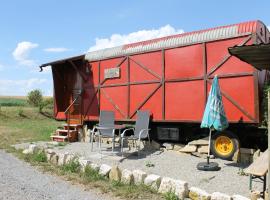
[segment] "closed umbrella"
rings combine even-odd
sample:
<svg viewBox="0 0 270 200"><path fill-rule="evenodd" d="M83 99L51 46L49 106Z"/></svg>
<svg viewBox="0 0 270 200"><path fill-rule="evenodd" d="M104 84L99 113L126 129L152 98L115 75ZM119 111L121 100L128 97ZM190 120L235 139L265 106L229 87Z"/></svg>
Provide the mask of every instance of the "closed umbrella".
<svg viewBox="0 0 270 200"><path fill-rule="evenodd" d="M209 128L209 146L208 151L207 162L205 163L199 163L197 167L198 169L207 170L212 170L209 168L218 167L218 165L214 163L210 163L209 161L210 155L210 148L211 134L212 130L214 130L221 131L225 129L229 126L224 109L223 103L222 101L222 97L218 81L218 77L216 75L213 80L210 92L208 98L203 117L201 124L201 128Z"/></svg>

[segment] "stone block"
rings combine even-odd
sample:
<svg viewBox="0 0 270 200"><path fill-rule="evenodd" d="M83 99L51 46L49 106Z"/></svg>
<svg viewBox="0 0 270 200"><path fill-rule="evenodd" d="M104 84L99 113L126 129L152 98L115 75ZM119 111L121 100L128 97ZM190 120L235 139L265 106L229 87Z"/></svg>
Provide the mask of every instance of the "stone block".
<svg viewBox="0 0 270 200"><path fill-rule="evenodd" d="M251 200L249 198L239 195L233 195L232 198L232 200Z"/></svg>
<svg viewBox="0 0 270 200"><path fill-rule="evenodd" d="M90 165L90 169L91 168L96 171L99 171L100 167L100 165L95 163L91 163Z"/></svg>
<svg viewBox="0 0 270 200"><path fill-rule="evenodd" d="M81 170L84 171L86 166L90 166L91 162L90 160L83 158L85 157L80 157L78 160L78 161L80 165Z"/></svg>
<svg viewBox="0 0 270 200"><path fill-rule="evenodd" d="M109 179L115 181L120 181L121 179L121 171L118 166L113 166L110 171L109 175Z"/></svg>
<svg viewBox="0 0 270 200"><path fill-rule="evenodd" d="M217 192L215 192L211 194L211 200L231 200L232 198L228 195L223 193Z"/></svg>
<svg viewBox="0 0 270 200"><path fill-rule="evenodd" d="M106 164L102 164L100 167L99 172L100 175L104 176L108 176L110 171L112 167Z"/></svg>
<svg viewBox="0 0 270 200"><path fill-rule="evenodd" d="M34 144L30 144L28 148L29 150L29 152L30 154L37 153L38 149L38 146Z"/></svg>
<svg viewBox="0 0 270 200"><path fill-rule="evenodd" d="M174 144L174 146L173 150L175 151L179 151L181 149L185 147L185 145L183 144Z"/></svg>
<svg viewBox="0 0 270 200"><path fill-rule="evenodd" d="M91 131L89 128L85 133L84 143L85 142L87 143L90 142L91 135Z"/></svg>
<svg viewBox="0 0 270 200"><path fill-rule="evenodd" d="M209 146L207 145L203 145L205 146L199 146L197 151L202 154L207 154L209 149Z"/></svg>
<svg viewBox="0 0 270 200"><path fill-rule="evenodd" d="M62 165L66 164L66 160L68 156L68 154L66 153L58 153L58 165Z"/></svg>
<svg viewBox="0 0 270 200"><path fill-rule="evenodd" d="M67 163L68 163L77 159L78 157L73 154L69 153L67 153L66 162Z"/></svg>
<svg viewBox="0 0 270 200"><path fill-rule="evenodd" d="M140 170L133 170L132 174L133 174L134 179L134 183L135 185L139 185L143 183L144 183L144 179L145 179L147 175L144 171Z"/></svg>
<svg viewBox="0 0 270 200"><path fill-rule="evenodd" d="M232 160L235 162L238 162L236 163L240 162L240 154L239 149L237 150L236 151L233 156Z"/></svg>
<svg viewBox="0 0 270 200"><path fill-rule="evenodd" d="M204 138L197 140L192 141L187 144L191 145L199 145L200 146L209 145L209 138L207 137L205 138Z"/></svg>
<svg viewBox="0 0 270 200"><path fill-rule="evenodd" d="M176 195L177 195L179 199L183 199L187 197L188 197L188 191L189 193L188 187L188 183L184 181L179 180L175 180L174 182L175 188L174 190Z"/></svg>
<svg viewBox="0 0 270 200"><path fill-rule="evenodd" d="M258 200L260 197L260 192L258 191L251 191L250 194L250 199L253 200Z"/></svg>
<svg viewBox="0 0 270 200"><path fill-rule="evenodd" d="M211 195L205 191L199 188L193 187L191 187L189 191L189 196L188 194L189 198L190 198L194 200L209 200L211 199Z"/></svg>
<svg viewBox="0 0 270 200"><path fill-rule="evenodd" d="M159 193L164 193L162 194L169 192L175 191L175 180L171 178L167 177L163 177L165 178L162 178L160 186L158 190Z"/></svg>
<svg viewBox="0 0 270 200"><path fill-rule="evenodd" d="M260 153L260 149L258 149L255 153L254 151L253 157L253 161L254 161L259 157L261 152Z"/></svg>
<svg viewBox="0 0 270 200"><path fill-rule="evenodd" d="M55 165L59 164L58 163L58 155L57 154L53 154L51 157L50 162Z"/></svg>
<svg viewBox="0 0 270 200"><path fill-rule="evenodd" d="M24 149L22 153L25 154L31 154L31 151L28 149Z"/></svg>
<svg viewBox="0 0 270 200"><path fill-rule="evenodd" d="M158 190L161 182L161 177L159 175L151 174L149 175L145 178L144 183L145 185L149 186L155 190Z"/></svg>
<svg viewBox="0 0 270 200"><path fill-rule="evenodd" d="M197 146L193 145L186 145L186 146L179 150L179 152L186 153L190 153L198 151L197 150Z"/></svg>
<svg viewBox="0 0 270 200"><path fill-rule="evenodd" d="M123 170L122 171L121 182L125 184L129 184L128 185L132 184L134 180L133 177L132 171L125 169Z"/></svg>

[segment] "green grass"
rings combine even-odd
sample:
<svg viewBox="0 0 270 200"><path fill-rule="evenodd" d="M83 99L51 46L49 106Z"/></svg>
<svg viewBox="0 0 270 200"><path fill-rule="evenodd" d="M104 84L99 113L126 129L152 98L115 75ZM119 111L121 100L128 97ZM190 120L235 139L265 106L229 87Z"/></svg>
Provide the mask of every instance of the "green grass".
<svg viewBox="0 0 270 200"><path fill-rule="evenodd" d="M1 107L0 116L0 138L1 136L0 144L0 148L6 148L12 144L24 142L45 141L50 140L51 133L57 129L57 127L61 125L61 122L55 120L46 116L45 116L38 112L38 108L28 107L16 107Z"/></svg>

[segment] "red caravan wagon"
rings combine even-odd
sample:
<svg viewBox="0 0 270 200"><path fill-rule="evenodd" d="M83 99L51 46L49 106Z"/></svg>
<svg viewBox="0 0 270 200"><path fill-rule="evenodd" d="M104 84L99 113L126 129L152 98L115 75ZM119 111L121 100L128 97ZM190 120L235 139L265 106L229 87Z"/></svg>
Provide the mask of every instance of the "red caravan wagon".
<svg viewBox="0 0 270 200"><path fill-rule="evenodd" d="M192 134L198 137L204 132L199 128L211 83L214 76L218 75L226 113L230 124L230 132L225 132L215 135L212 149L219 157L228 158L232 156L238 144L238 137L241 141L241 145L247 146L250 144L244 140L247 134L251 132L250 125L260 125L262 115L261 108L261 98L263 86L266 79L266 72L257 70L250 65L228 54L228 48L236 45L241 46L262 43L268 43L270 35L265 25L259 21L252 21L243 23L170 36L111 48L88 53L84 55L48 63L41 66L41 68L51 64L53 73L55 106L54 110L56 119L62 119L71 118L70 122L78 119L86 123L93 124L99 119L99 110L114 110L117 121L126 123L135 120L137 110L150 110L152 114L152 138L160 140L182 140L187 141ZM67 110L72 110L73 114L67 115ZM226 149L226 145L233 148Z"/></svg>

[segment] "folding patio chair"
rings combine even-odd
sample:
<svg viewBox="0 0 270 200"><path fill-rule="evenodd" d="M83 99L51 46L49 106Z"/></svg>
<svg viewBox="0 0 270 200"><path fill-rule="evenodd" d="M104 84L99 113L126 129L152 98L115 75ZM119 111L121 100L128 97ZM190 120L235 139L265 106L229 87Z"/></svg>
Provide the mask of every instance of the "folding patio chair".
<svg viewBox="0 0 270 200"><path fill-rule="evenodd" d="M115 122L115 115L113 111L100 111L99 123L93 127L92 131L91 132L91 152L93 149L93 143L94 135L97 135L98 137L98 142L100 153L101 151L101 138L103 137L112 138L112 142L113 146L112 147L112 151L114 150L115 128L114 130Z"/></svg>
<svg viewBox="0 0 270 200"><path fill-rule="evenodd" d="M137 116L135 126L135 128L131 128L125 129L121 135L121 151L123 156L123 143L125 138L128 139L138 141L140 142L143 138L144 139L148 138L149 143L150 143L149 130L149 124L150 112L148 111L137 111ZM134 135L129 136L125 136L125 135L128 130L132 130L134 134ZM140 148L140 144L138 150L138 154L139 156Z"/></svg>

